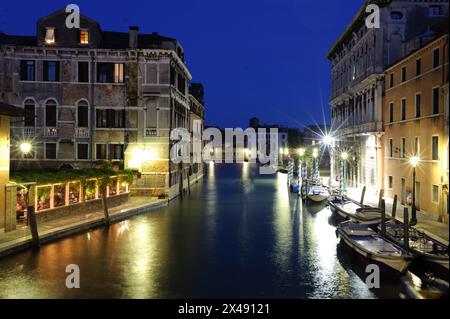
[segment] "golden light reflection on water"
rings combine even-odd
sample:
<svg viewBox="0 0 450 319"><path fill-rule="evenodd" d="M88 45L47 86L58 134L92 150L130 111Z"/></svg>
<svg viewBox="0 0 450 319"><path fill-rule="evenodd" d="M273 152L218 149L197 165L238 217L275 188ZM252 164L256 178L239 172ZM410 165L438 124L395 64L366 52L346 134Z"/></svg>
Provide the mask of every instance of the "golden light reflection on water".
<svg viewBox="0 0 450 319"><path fill-rule="evenodd" d="M289 260L292 247L292 228L290 210L290 203L287 182L287 175L285 174L278 173L276 177L276 190L273 210L273 214L275 214L274 220L275 236L275 250L274 252L275 256L274 260L278 265L282 273L290 270Z"/></svg>

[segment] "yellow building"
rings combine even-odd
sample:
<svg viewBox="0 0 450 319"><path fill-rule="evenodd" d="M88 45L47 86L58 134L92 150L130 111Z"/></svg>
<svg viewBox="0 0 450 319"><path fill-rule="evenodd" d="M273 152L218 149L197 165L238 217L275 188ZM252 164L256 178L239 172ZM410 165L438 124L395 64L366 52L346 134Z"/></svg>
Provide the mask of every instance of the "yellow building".
<svg viewBox="0 0 450 319"><path fill-rule="evenodd" d="M448 34L434 40L409 55L385 71L385 94L383 98L383 120L385 124L384 147L385 160L384 164L384 182L387 196L392 198L396 194L401 204L412 205L413 173L410 157L417 156L421 159L416 170L416 206L418 210L431 214L438 220L448 222L448 125Z"/></svg>
<svg viewBox="0 0 450 319"><path fill-rule="evenodd" d="M6 221L6 204L5 191L6 185L9 181L10 159L10 117L14 117L23 116L23 111L16 107L0 102L0 230L4 229Z"/></svg>

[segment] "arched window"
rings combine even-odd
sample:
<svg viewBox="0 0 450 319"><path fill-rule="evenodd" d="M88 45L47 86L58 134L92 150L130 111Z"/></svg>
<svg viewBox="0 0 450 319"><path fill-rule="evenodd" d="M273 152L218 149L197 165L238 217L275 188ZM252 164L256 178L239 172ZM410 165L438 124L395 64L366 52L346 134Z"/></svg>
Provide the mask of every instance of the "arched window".
<svg viewBox="0 0 450 319"><path fill-rule="evenodd" d="M77 103L77 121L78 127L80 127L87 128L89 125L89 106L87 102L83 100Z"/></svg>
<svg viewBox="0 0 450 319"><path fill-rule="evenodd" d="M48 100L45 107L45 123L46 127L56 127L57 117L57 105L55 101L53 100Z"/></svg>
<svg viewBox="0 0 450 319"><path fill-rule="evenodd" d="M25 117L24 120L24 126L27 127L35 127L35 102L31 99L29 99L25 101L24 106Z"/></svg>

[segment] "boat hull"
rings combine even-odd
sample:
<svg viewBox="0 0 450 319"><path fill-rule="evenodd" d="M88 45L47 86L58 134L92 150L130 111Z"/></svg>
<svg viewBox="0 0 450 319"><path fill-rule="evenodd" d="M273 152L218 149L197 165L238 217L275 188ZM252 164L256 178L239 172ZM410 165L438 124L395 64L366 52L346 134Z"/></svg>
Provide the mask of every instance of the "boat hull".
<svg viewBox="0 0 450 319"><path fill-rule="evenodd" d="M392 256L383 256L374 254L364 249L356 243L340 229L337 230L338 234L341 241L349 248L356 253L372 263L374 262L380 265L383 265L396 272L400 273L404 273L407 269L411 261L411 258L407 258L403 256L394 257Z"/></svg>

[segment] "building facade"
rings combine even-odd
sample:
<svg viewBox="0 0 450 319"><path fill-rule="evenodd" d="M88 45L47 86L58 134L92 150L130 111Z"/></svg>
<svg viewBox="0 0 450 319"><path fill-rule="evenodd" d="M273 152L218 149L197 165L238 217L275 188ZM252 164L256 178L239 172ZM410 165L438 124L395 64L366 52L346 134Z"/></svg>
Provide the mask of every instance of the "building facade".
<svg viewBox="0 0 450 319"><path fill-rule="evenodd" d="M448 49L448 35L444 35L419 49L389 68L385 72L385 94L383 100L383 116L385 131L384 139L385 169L384 175L386 194L392 198L397 195L400 202L405 205L411 205L413 184L412 166L409 161L412 156L420 157L420 162L416 170L416 208L432 214L441 221L448 221L448 163L449 159L448 138L448 68L449 64Z"/></svg>
<svg viewBox="0 0 450 319"><path fill-rule="evenodd" d="M92 167L106 161L120 168L132 169L140 172L139 177L133 187L133 191L153 196L172 197L171 191L181 181L179 167L171 166L169 156L171 129L177 127L189 128L190 109L189 82L192 77L185 64L183 46L175 39L156 34L141 34L138 27L130 27L129 32L115 32L103 31L97 22L81 15L81 29L68 29L65 25L66 14L63 9L38 20L36 36L13 36L0 34L0 94L4 100L25 110L25 121L14 124L11 129L12 137L15 141L27 140L32 142L33 151L25 155L12 151L12 162L15 169L33 168Z"/></svg>
<svg viewBox="0 0 450 319"><path fill-rule="evenodd" d="M332 176L339 176L339 151L345 150L350 154L347 168L349 185L357 187L364 185L373 190L379 190L383 184L383 137L384 131L382 114L383 78L385 69L417 48L421 44L410 40L420 35L424 36L442 29L442 25L448 18L448 1L419 1L397 0L385 1L366 1L328 52L327 57L332 63L332 90L330 102L331 108L332 128L337 138L336 147L337 151L333 153ZM380 22L381 28L367 28L365 21L367 16L366 7L370 4L375 4L379 6Z"/></svg>

